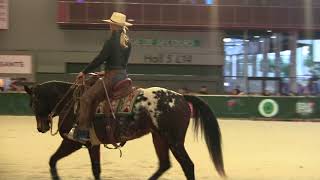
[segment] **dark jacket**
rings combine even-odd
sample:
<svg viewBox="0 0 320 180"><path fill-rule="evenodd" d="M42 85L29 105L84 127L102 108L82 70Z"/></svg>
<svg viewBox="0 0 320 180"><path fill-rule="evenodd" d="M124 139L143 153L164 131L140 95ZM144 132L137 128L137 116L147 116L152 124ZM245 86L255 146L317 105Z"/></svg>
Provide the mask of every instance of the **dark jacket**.
<svg viewBox="0 0 320 180"><path fill-rule="evenodd" d="M129 41L128 46L127 48L121 47L120 42L120 38L122 31L112 31L112 34L110 38L105 42L103 47L99 54L94 59L82 72L86 74L87 73L91 72L94 70L103 63L105 67L105 71L109 71L115 69L121 69L125 70L127 68L128 60L130 55L131 49L131 45Z"/></svg>

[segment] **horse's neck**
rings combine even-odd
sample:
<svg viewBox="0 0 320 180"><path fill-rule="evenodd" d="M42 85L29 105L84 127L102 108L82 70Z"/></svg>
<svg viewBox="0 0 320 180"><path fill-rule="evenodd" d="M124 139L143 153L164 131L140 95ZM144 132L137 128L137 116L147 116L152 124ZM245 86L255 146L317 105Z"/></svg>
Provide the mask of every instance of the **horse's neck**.
<svg viewBox="0 0 320 180"><path fill-rule="evenodd" d="M52 87L51 95L49 95L53 98L52 101L52 111L54 111L58 114L60 113L63 108L66 105L67 101L68 103L71 97L72 99L72 92L69 91L71 90L70 88L72 84L63 82L55 82L54 87Z"/></svg>

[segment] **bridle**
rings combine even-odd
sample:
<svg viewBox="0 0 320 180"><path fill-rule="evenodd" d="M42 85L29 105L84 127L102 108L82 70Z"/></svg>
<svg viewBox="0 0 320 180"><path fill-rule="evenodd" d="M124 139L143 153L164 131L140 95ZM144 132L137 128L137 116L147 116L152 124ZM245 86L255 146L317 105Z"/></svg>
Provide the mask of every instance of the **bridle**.
<svg viewBox="0 0 320 180"><path fill-rule="evenodd" d="M57 113L56 110L57 112L58 107L60 107L61 103L65 100L72 91L78 85L78 80L76 80L69 88L68 90L63 96L56 104L53 109L49 114L48 117L50 128L50 134L53 136L57 135L63 123L66 118L66 115L61 119L57 129L54 133L53 130L53 117L58 114ZM63 105L65 106L69 105L68 110L67 108L66 114L68 114L72 108L73 106L70 105L71 101L72 103L73 98L70 99L72 100L70 100L66 103ZM84 85L84 80L82 80L82 85Z"/></svg>

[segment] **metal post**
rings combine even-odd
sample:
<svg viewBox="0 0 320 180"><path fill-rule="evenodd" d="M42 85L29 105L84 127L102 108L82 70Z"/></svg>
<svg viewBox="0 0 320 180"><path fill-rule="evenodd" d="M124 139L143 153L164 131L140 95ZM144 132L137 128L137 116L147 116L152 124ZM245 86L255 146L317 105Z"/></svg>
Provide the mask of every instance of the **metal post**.
<svg viewBox="0 0 320 180"><path fill-rule="evenodd" d="M281 54L280 56L281 48L281 41L282 43L281 39L282 37L280 33L278 33L274 34L274 36L276 38L273 39L275 55L275 77L280 77L281 67L280 69L281 63Z"/></svg>
<svg viewBox="0 0 320 180"><path fill-rule="evenodd" d="M290 81L290 91L292 92L296 92L297 87L296 76L296 56L297 46L298 32L296 31L292 31L294 32L290 32L289 41L289 48L291 52L290 57L289 73Z"/></svg>
<svg viewBox="0 0 320 180"><path fill-rule="evenodd" d="M247 94L248 92L249 83L248 80L248 50L249 42L247 41L248 39L248 30L245 30L244 33L243 43L244 59L243 65L244 69L243 68L244 75L243 73L245 84L245 88L244 90Z"/></svg>
<svg viewBox="0 0 320 180"><path fill-rule="evenodd" d="M268 57L269 47L270 49L269 44L269 39L267 38L263 38L261 42L263 47L263 53L262 68L263 77L268 77L269 67L269 61Z"/></svg>

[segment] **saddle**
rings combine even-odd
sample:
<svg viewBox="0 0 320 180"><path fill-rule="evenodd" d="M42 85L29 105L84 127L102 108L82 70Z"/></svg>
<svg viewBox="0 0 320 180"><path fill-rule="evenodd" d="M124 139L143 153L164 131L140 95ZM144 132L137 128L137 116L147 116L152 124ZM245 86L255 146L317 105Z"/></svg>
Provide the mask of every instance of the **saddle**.
<svg viewBox="0 0 320 180"><path fill-rule="evenodd" d="M126 79L120 81L113 85L111 92L109 92L109 95L112 101L113 100L118 99L126 96L131 93L134 89L132 85L132 81L130 78L126 78ZM98 79L104 76L104 73L100 72L98 73L89 73L90 77L86 80L85 84L88 86L92 86Z"/></svg>
<svg viewBox="0 0 320 180"><path fill-rule="evenodd" d="M101 129L100 132L95 132L95 128L90 129L90 135L92 144L103 144L103 142L108 142L116 148L121 147L126 143L121 140L120 145L115 144L121 139L118 136L117 138L115 132L115 128L118 122L115 122L115 119L110 115L114 112L116 116L117 121L121 113L121 117L129 115L132 110L133 104L135 98L139 94L138 91L133 91L136 89L132 85L132 81L129 77L125 79L120 81L111 87L112 91L108 93L110 100L110 107L108 101L104 101L100 103L96 111L96 119L100 119L100 121L102 116L105 120L103 124L105 128L104 132L105 136L99 139L96 134L97 133L101 134ZM104 76L104 73L89 73L90 77L85 82L86 86L91 86L100 78Z"/></svg>
<svg viewBox="0 0 320 180"><path fill-rule="evenodd" d="M136 125L134 120L132 111L137 97L141 94L142 90L140 89L136 89L126 96L118 99L113 99L111 102L111 106L107 105L107 100L100 103L96 111L95 119L94 119L92 128L90 128L90 136L92 145L105 144L112 144L116 148L120 147L116 143L120 143L121 148L125 143L129 136L125 133L129 133L133 129L132 126ZM111 109L115 114L116 120L111 115Z"/></svg>

